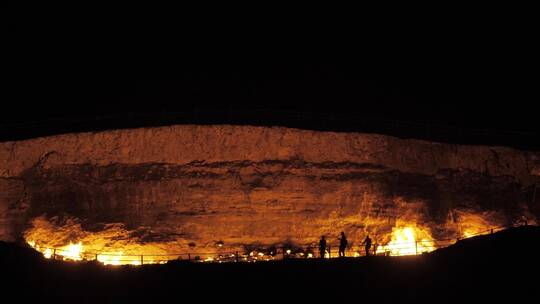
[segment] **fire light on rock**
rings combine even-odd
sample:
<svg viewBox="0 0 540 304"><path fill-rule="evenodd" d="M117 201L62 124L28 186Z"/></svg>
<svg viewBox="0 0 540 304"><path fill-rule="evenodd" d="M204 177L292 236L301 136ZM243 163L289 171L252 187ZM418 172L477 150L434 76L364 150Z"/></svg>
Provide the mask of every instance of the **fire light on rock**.
<svg viewBox="0 0 540 304"><path fill-rule="evenodd" d="M452 145L397 138L381 135L242 126L171 126L167 127L72 134L21 141L0 143L0 211L0 240L15 240L21 236L47 258L78 260L98 260L108 264L142 264L157 263L180 256L190 260L238 252L247 254L229 260L251 259L248 248L262 249L264 256L256 255L260 262L274 245L276 258L296 257L307 248L316 248L320 237L326 235L332 259L338 255L337 235L344 230L353 248L348 248L348 257L357 249L362 257L365 252L360 244L368 232L379 246L371 251L393 255L421 253L445 244L435 240L468 237L510 224L522 215L529 224L540 218L537 189L539 153L498 147Z"/></svg>
<svg viewBox="0 0 540 304"><path fill-rule="evenodd" d="M457 226L458 233L461 238L466 238L474 236L481 234L488 233L491 228L499 226L499 224L502 220L503 215L495 212L487 212L483 213L479 212L475 212L472 210L457 210L453 212Z"/></svg>

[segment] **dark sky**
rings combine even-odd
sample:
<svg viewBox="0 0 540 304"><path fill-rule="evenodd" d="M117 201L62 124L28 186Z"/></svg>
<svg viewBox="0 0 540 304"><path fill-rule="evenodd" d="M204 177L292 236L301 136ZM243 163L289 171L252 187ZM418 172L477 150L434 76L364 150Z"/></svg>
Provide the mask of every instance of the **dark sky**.
<svg viewBox="0 0 540 304"><path fill-rule="evenodd" d="M353 30L325 33L319 32L291 31L284 35L271 32L248 32L238 35L218 28L196 31L180 27L167 30L130 25L64 24L27 24L13 23L8 28L9 55L4 103L9 106L0 115L4 139L30 137L34 134L55 133L93 129L176 123L239 123L279 125L320 129L385 132L394 135L460 142L507 144L534 148L539 134L535 104L538 99L534 44L525 32L505 27L421 30L395 28L368 33ZM103 117L113 117L114 125Z"/></svg>

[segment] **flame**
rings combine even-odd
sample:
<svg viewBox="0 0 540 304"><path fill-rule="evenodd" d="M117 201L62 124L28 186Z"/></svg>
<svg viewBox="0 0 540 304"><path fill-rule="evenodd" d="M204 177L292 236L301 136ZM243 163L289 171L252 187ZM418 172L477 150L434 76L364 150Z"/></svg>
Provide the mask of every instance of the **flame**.
<svg viewBox="0 0 540 304"><path fill-rule="evenodd" d="M121 265L121 259L123 255L123 253L121 250L120 252L116 252L109 255L99 255L97 256L97 260L105 265Z"/></svg>
<svg viewBox="0 0 540 304"><path fill-rule="evenodd" d="M49 248L48 248L44 250L43 253L44 257L48 259L50 259L53 253L53 251Z"/></svg>
<svg viewBox="0 0 540 304"><path fill-rule="evenodd" d="M78 261L82 260L81 254L83 251L82 241L77 244L72 244L71 242L68 246L62 247L59 251L61 255L63 255L65 260L71 260Z"/></svg>
<svg viewBox="0 0 540 304"><path fill-rule="evenodd" d="M36 244L36 241L31 240L26 242L32 247L43 254L45 258L49 259L53 257L53 255L57 255L61 257L65 260L79 261L83 259L82 257L83 247L82 243L80 242L76 244L70 243L70 244L56 249L46 248L40 246Z"/></svg>
<svg viewBox="0 0 540 304"><path fill-rule="evenodd" d="M377 247L377 254L387 253L393 256L413 255L433 251L435 247L433 239L428 229L416 226L402 226L398 227L394 227L392 231L391 241L386 245Z"/></svg>

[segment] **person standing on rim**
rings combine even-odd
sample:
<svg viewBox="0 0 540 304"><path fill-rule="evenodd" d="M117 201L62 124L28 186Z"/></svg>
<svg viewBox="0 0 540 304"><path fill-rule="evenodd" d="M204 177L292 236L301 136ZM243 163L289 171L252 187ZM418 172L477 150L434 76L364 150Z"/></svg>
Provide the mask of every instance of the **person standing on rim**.
<svg viewBox="0 0 540 304"><path fill-rule="evenodd" d="M340 241L339 250L339 257L345 257L345 250L347 246L348 242L344 233L345 232L341 232L341 237L337 239L341 240Z"/></svg>
<svg viewBox="0 0 540 304"><path fill-rule="evenodd" d="M370 255L369 251L371 247L372 241L369 237L369 235L367 235L366 238L362 244L365 244L365 248L366 256L369 256Z"/></svg>
<svg viewBox="0 0 540 304"><path fill-rule="evenodd" d="M319 245L320 257L322 260L325 256L326 246L327 245L326 242L325 236L323 235L320 240Z"/></svg>

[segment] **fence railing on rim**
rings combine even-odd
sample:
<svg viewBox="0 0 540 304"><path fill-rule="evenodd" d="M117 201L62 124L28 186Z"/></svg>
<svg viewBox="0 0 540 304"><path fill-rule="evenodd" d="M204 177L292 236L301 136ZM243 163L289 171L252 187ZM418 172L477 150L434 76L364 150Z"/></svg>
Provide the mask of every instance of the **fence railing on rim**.
<svg viewBox="0 0 540 304"><path fill-rule="evenodd" d="M57 248L41 248L41 252L47 251L46 257L56 260L93 261L97 261L107 265L129 265L162 264L173 261L206 262L251 262L296 259L320 258L320 252L318 246L301 247L293 246L283 246L265 252L257 250L242 253L238 251L220 252L204 252L157 254L115 254L95 252L83 252L74 256L70 250ZM375 256L418 255L451 245L461 240L481 235L489 234L516 226L512 225L491 228L468 236L449 239L440 239L393 243L385 245L378 245L374 243L369 250L369 255ZM350 247L345 250L345 257L362 257L368 255L363 245ZM327 245L324 254L325 258L339 258L339 245Z"/></svg>

